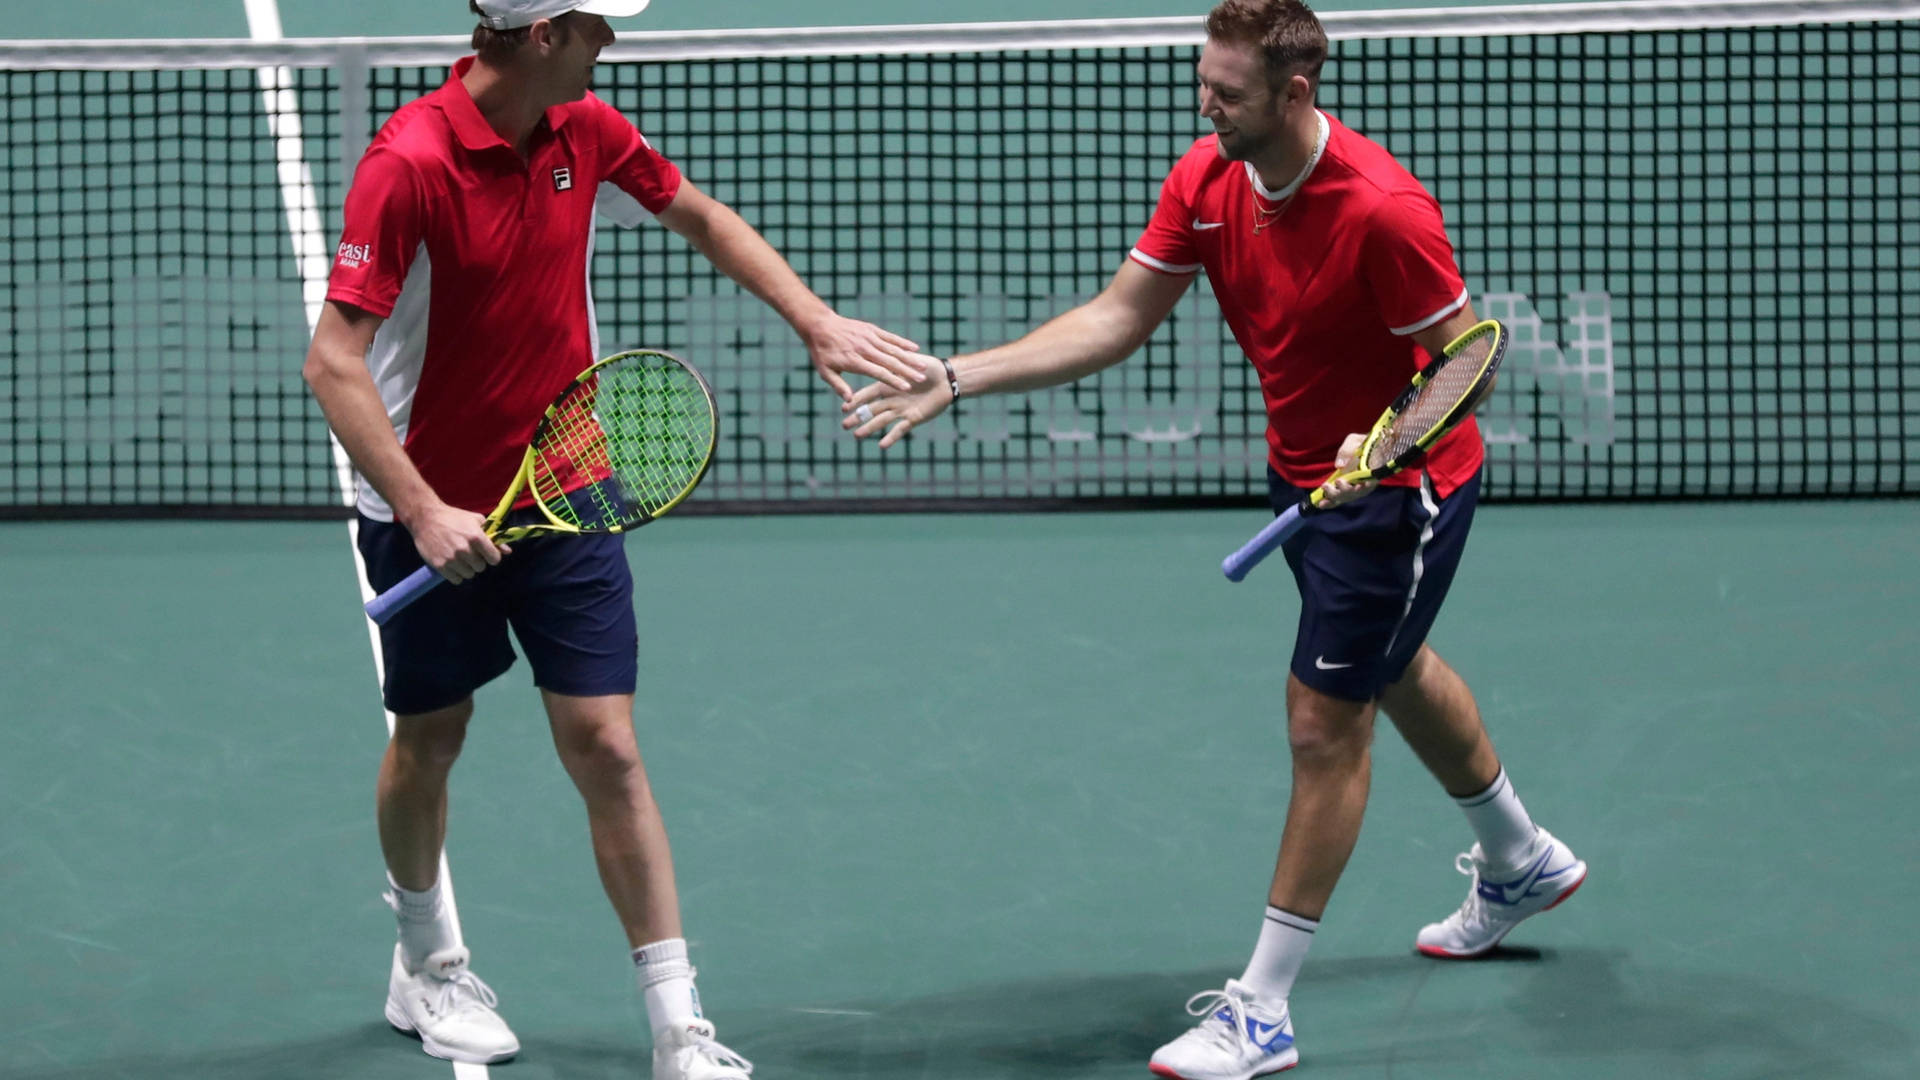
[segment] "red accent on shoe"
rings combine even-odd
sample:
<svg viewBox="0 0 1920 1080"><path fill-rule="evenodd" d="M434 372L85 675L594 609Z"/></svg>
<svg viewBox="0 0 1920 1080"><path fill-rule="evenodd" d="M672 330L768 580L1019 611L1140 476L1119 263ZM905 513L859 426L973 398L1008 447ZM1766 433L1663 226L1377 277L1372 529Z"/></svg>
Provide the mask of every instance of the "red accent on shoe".
<svg viewBox="0 0 1920 1080"><path fill-rule="evenodd" d="M1471 959L1486 955L1499 947L1504 937L1477 952L1453 952L1434 946L1417 944L1416 948L1419 953L1432 957L1446 959ZM1589 873L1583 872L1580 878L1548 905L1534 914L1538 914L1552 910L1571 897L1584 883Z"/></svg>
<svg viewBox="0 0 1920 1080"><path fill-rule="evenodd" d="M1450 951L1437 946L1417 944L1416 948L1419 953L1432 957L1446 959L1467 959L1477 957L1491 951L1498 946L1498 942L1477 953L1457 952Z"/></svg>
<svg viewBox="0 0 1920 1080"><path fill-rule="evenodd" d="M1551 910L1571 897L1584 883L1588 875L1583 871L1581 878L1566 890L1550 904L1543 908L1542 912Z"/></svg>
<svg viewBox="0 0 1920 1080"><path fill-rule="evenodd" d="M1150 1064L1150 1073L1172 1080L1186 1080L1168 1067L1157 1064ZM1266 1073L1254 1074L1258 1076L1269 1076L1290 1070L1298 1066L1299 1062L1297 1060L1280 1068Z"/></svg>

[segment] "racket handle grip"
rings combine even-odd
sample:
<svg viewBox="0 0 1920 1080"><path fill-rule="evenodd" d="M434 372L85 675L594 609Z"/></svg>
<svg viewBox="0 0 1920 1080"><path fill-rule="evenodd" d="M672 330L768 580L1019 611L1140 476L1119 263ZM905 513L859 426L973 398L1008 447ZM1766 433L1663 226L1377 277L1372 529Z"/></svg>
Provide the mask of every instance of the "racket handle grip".
<svg viewBox="0 0 1920 1080"><path fill-rule="evenodd" d="M376 624L384 625L401 610L445 581L431 566L423 566L402 581L364 604L366 613Z"/></svg>
<svg viewBox="0 0 1920 1080"><path fill-rule="evenodd" d="M1246 544L1223 560L1222 571L1229 581L1240 582L1257 565L1298 531L1304 523L1301 507L1296 504L1280 514Z"/></svg>

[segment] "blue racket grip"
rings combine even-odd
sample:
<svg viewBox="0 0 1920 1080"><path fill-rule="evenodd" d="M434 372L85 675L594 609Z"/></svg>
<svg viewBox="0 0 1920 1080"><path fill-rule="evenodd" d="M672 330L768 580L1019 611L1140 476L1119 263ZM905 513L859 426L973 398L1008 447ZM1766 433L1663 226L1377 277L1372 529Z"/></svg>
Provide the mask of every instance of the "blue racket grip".
<svg viewBox="0 0 1920 1080"><path fill-rule="evenodd" d="M384 625L401 610L445 581L431 566L423 566L403 581L364 604L366 613L376 624Z"/></svg>
<svg viewBox="0 0 1920 1080"><path fill-rule="evenodd" d="M1298 531L1305 523L1299 504L1281 513L1246 544L1222 561L1222 572L1230 581L1239 582L1257 565Z"/></svg>

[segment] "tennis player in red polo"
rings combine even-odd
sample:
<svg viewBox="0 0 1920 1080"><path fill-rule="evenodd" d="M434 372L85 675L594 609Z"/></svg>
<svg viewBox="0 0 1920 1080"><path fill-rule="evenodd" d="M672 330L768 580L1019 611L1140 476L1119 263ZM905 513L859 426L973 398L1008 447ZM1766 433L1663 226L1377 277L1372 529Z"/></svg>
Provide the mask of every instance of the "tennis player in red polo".
<svg viewBox="0 0 1920 1080"><path fill-rule="evenodd" d="M1299 0L1227 0L1212 11L1198 71L1201 115L1215 127L1172 168L1151 222L1105 292L1008 345L923 366L928 377L908 392L875 382L848 401L846 426L889 445L963 395L1026 391L1071 381L1115 364L1140 347L1200 272L1206 272L1237 341L1257 370L1267 411L1270 497L1276 512L1289 507L1353 459L1363 432L1427 359L1476 322L1434 198L1384 150L1315 108L1315 92L1328 44L1317 19ZM1289 1069L1299 1061L1288 1003L1293 983L1357 837L1368 792L1375 709L1383 708L1429 770L1462 807L1477 841L1456 865L1474 879L1466 900L1454 914L1417 932L1416 948L1430 956L1465 957L1489 952L1520 921L1565 899L1583 881L1587 866L1528 817L1491 745L1468 687L1425 642L1464 548L1477 495L1483 447L1471 421L1436 445L1425 466L1377 485L1325 484L1335 507L1283 547L1302 599L1286 699L1294 779L1278 860L1254 953L1243 974L1188 1001L1199 1024L1152 1055L1153 1072L1182 1080L1241 1080Z"/></svg>
<svg viewBox="0 0 1920 1080"><path fill-rule="evenodd" d="M682 930L667 836L640 760L631 717L638 656L631 579L620 536L560 537L497 547L483 533L483 517L514 477L522 449L547 405L600 352L587 275L596 213L633 226L650 213L792 324L827 384L846 396L845 371L907 384L919 375L912 342L832 312L743 219L698 190L620 114L588 91L594 60L614 36L604 17L637 14L647 0L476 0L475 56L458 61L444 87L399 109L373 140L353 179L327 297L304 370L313 392L359 473L357 542L376 594L427 563L459 586L436 590L381 628L385 704L397 716L377 784L379 832L399 927L385 1016L439 1058L482 1063L513 1057L519 1047L452 922L439 879L449 772L464 740L475 690L515 662L509 628L529 660L560 758L584 798L599 875L628 939L654 1037L654 1080L745 1080L751 1066L719 1041L701 1012Z"/></svg>

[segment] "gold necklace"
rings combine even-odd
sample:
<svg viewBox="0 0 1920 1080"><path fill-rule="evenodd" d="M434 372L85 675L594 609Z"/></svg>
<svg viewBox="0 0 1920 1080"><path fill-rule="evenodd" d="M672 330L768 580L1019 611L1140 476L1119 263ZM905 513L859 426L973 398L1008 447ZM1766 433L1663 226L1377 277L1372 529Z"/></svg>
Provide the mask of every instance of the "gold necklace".
<svg viewBox="0 0 1920 1080"><path fill-rule="evenodd" d="M1265 228L1274 224L1282 213L1291 203L1298 192L1292 194L1271 209L1263 207L1258 193L1250 188L1255 218L1253 233L1257 236Z"/></svg>
<svg viewBox="0 0 1920 1080"><path fill-rule="evenodd" d="M1249 189L1255 215L1253 232L1256 236L1264 229L1274 224L1287 207L1294 201L1322 155L1329 140L1330 130L1324 117L1316 111L1317 127L1315 145L1301 171L1289 185L1292 190L1270 210L1262 206L1258 186L1253 182L1256 178L1249 165Z"/></svg>

